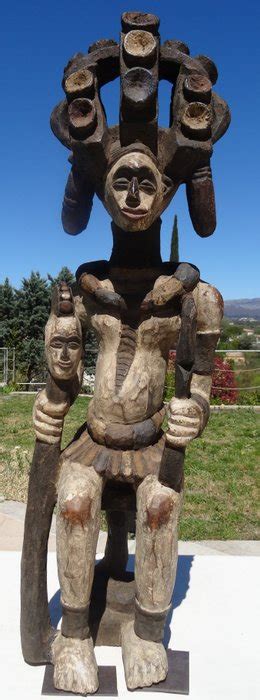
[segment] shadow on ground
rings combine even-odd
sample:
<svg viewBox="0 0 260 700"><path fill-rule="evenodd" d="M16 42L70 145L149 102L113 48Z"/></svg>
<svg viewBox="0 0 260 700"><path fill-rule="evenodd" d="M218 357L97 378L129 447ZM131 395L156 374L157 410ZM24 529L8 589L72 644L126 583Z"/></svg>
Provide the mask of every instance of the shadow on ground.
<svg viewBox="0 0 260 700"><path fill-rule="evenodd" d="M174 591L172 599L172 606L169 614L167 620L164 637L164 644L167 649L170 641L171 635L170 627L172 619L174 613L174 609L178 608L186 597L190 584L190 575L194 557L186 555L182 555L178 557L178 561L176 579ZM49 603L49 608L52 626L56 628L60 622L61 616L60 594L60 590L58 590L51 599ZM134 571L134 555L130 555L129 557L127 569L130 573ZM104 610L104 602L103 599L100 603L100 607ZM106 591L106 587L104 585L103 596L105 596Z"/></svg>

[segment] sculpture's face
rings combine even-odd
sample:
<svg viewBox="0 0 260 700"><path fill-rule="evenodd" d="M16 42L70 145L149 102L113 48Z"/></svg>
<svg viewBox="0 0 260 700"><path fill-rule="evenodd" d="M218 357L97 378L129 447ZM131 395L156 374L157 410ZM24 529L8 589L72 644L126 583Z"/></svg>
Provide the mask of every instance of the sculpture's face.
<svg viewBox="0 0 260 700"><path fill-rule="evenodd" d="M49 319L46 328L46 356L49 369L53 377L60 380L67 380L71 379L76 375L78 367L82 354L82 346L81 335L76 321L73 317Z"/></svg>
<svg viewBox="0 0 260 700"><path fill-rule="evenodd" d="M149 155L139 152L133 152L122 156L113 166L107 176L105 186L105 198L104 203L114 222L121 228L128 231L139 231L148 229L154 221L162 212L167 205L173 193L173 186L169 178L163 177Z"/></svg>

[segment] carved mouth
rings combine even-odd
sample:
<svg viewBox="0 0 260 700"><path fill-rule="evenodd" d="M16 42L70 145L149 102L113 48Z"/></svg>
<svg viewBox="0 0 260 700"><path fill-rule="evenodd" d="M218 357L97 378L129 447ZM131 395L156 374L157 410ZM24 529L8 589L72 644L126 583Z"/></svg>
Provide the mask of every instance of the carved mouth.
<svg viewBox="0 0 260 700"><path fill-rule="evenodd" d="M72 364L71 361L59 361L58 365L63 369L70 368Z"/></svg>
<svg viewBox="0 0 260 700"><path fill-rule="evenodd" d="M146 216L148 213L147 209L140 208L136 208L136 209L124 207L122 210L123 213L130 218L140 218Z"/></svg>

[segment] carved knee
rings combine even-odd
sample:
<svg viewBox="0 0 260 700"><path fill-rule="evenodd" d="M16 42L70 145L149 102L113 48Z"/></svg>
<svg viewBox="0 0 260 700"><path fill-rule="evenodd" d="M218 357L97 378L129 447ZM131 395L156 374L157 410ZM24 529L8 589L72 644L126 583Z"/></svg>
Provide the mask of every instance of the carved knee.
<svg viewBox="0 0 260 700"><path fill-rule="evenodd" d="M99 508L101 497L101 482L100 478L92 468L84 469L76 463L68 463L64 464L64 469L60 479L58 491L58 512L60 517L66 522L73 526L80 525L83 527L95 517L98 506Z"/></svg>
<svg viewBox="0 0 260 700"><path fill-rule="evenodd" d="M173 501L169 494L162 493L154 494L146 511L147 513L147 523L149 527L152 531L155 530L168 523L173 507Z"/></svg>
<svg viewBox="0 0 260 700"><path fill-rule="evenodd" d="M138 489L137 496L137 506L139 514L139 520L142 521L143 526L147 526L151 532L159 530L163 526L174 519L175 515L178 515L181 501L181 495L168 487L161 484L154 475L149 475L144 480Z"/></svg>
<svg viewBox="0 0 260 700"><path fill-rule="evenodd" d="M89 495L83 493L83 494L72 496L70 496L65 500L60 509L60 513L62 517L72 525L80 524L83 528L88 521L91 517L91 510L92 500Z"/></svg>

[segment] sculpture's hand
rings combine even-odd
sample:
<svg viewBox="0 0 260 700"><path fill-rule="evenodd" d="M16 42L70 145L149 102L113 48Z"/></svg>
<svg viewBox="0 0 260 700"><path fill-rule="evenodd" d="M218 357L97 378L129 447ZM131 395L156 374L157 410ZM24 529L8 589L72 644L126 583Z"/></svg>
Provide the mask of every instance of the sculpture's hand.
<svg viewBox="0 0 260 700"><path fill-rule="evenodd" d="M198 436L203 428L203 412L201 407L192 399L181 399L173 398L170 402L168 410L169 414L168 427L166 434L166 442L174 447L186 447L189 442Z"/></svg>
<svg viewBox="0 0 260 700"><path fill-rule="evenodd" d="M33 424L36 436L37 439L48 444L56 444L60 442L63 426L64 418L68 411L70 406L70 400L58 403L54 403L49 400L45 388L37 395L33 410Z"/></svg>

